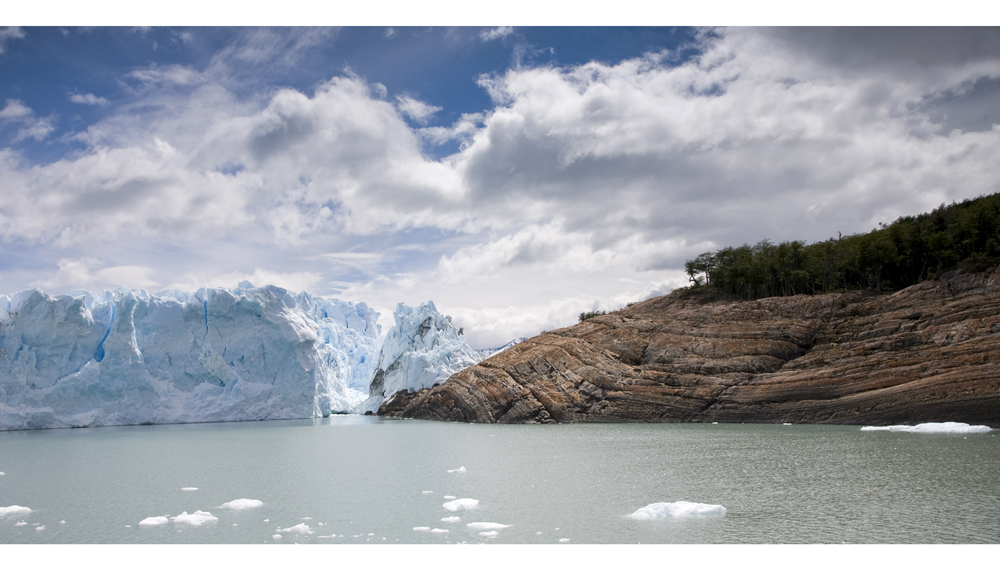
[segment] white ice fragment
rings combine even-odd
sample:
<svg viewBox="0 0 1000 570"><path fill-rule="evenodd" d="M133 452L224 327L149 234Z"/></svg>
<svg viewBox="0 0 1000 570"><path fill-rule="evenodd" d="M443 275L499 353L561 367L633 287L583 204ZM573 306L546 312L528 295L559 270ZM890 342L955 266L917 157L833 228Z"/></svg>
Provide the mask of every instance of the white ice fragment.
<svg viewBox="0 0 1000 570"><path fill-rule="evenodd" d="M259 507L263 504L260 500L242 498L222 504L222 508L237 510L242 510Z"/></svg>
<svg viewBox="0 0 1000 570"><path fill-rule="evenodd" d="M431 527L423 526L419 526L417 527L413 527L413 530L422 532L429 531Z"/></svg>
<svg viewBox="0 0 1000 570"><path fill-rule="evenodd" d="M21 526L25 526L28 524L27 522L22 520L14 525L16 527Z"/></svg>
<svg viewBox="0 0 1000 570"><path fill-rule="evenodd" d="M448 473L466 473L467 471L465 467L461 466L460 468L447 470Z"/></svg>
<svg viewBox="0 0 1000 570"><path fill-rule="evenodd" d="M449 495L445 495L443 498L447 500L452 500L456 499L456 496Z"/></svg>
<svg viewBox="0 0 1000 570"><path fill-rule="evenodd" d="M1 471L0 472L0 476L6 475L5 474L5 473Z"/></svg>
<svg viewBox="0 0 1000 570"><path fill-rule="evenodd" d="M276 540L282 538L282 535L278 534L274 534L273 533L272 538Z"/></svg>
<svg viewBox="0 0 1000 570"><path fill-rule="evenodd" d="M628 517L638 520L645 520L699 516L725 516L726 508L720 505L687 502L686 500L669 503L663 502L650 504L635 511Z"/></svg>
<svg viewBox="0 0 1000 570"><path fill-rule="evenodd" d="M562 538L557 541L561 543L566 543L570 542L570 539L568 538Z"/></svg>
<svg viewBox="0 0 1000 570"><path fill-rule="evenodd" d="M60 522L59 520L59 524L65 524L66 522L65 520L61 520Z"/></svg>
<svg viewBox="0 0 1000 570"><path fill-rule="evenodd" d="M966 423L956 422L930 422L918 424L914 426L901 425L885 426L863 426L860 431L898 431L914 433L983 433L993 430L985 425L979 425L973 426Z"/></svg>
<svg viewBox="0 0 1000 570"><path fill-rule="evenodd" d="M539 531L534 534L539 535L543 534L542 531Z"/></svg>
<svg viewBox="0 0 1000 570"><path fill-rule="evenodd" d="M461 521L460 517L456 516L451 516L449 517L445 517L441 519L441 522L453 523Z"/></svg>
<svg viewBox="0 0 1000 570"><path fill-rule="evenodd" d="M426 495L431 494L434 492L429 490L428 490L426 491L422 491L422 494Z"/></svg>
<svg viewBox="0 0 1000 570"><path fill-rule="evenodd" d="M45 529L46 528L45 525L43 525L36 527L35 531L41 531Z"/></svg>
<svg viewBox="0 0 1000 570"><path fill-rule="evenodd" d="M164 525L169 523L168 517L164 516L155 516L153 517L148 517L139 522L137 526L155 526Z"/></svg>
<svg viewBox="0 0 1000 570"><path fill-rule="evenodd" d="M8 507L0 507L0 516L3 516L11 514L29 514L32 510L29 508L16 505L13 505Z"/></svg>
<svg viewBox="0 0 1000 570"><path fill-rule="evenodd" d="M192 526L199 526L203 524L217 522L219 519L208 512L197 510L193 513L189 515L185 510L182 514L171 518L177 524L188 524Z"/></svg>
<svg viewBox="0 0 1000 570"><path fill-rule="evenodd" d="M786 426L790 426L793 424L789 423L784 423L782 425Z"/></svg>
<svg viewBox="0 0 1000 570"><path fill-rule="evenodd" d="M446 529L434 528L429 531L432 533L439 533L437 534L449 533L449 530Z"/></svg>
<svg viewBox="0 0 1000 570"><path fill-rule="evenodd" d="M299 524L288 528L278 529L279 532L292 532L304 535L307 534L313 534L313 532L308 525L304 523Z"/></svg>
<svg viewBox="0 0 1000 570"><path fill-rule="evenodd" d="M312 517L302 517L302 520L312 520Z"/></svg>
<svg viewBox="0 0 1000 570"><path fill-rule="evenodd" d="M131 528L131 525L125 525L125 528Z"/></svg>
<svg viewBox="0 0 1000 570"><path fill-rule="evenodd" d="M263 523L264 522L269 522L269 519L264 519Z"/></svg>
<svg viewBox="0 0 1000 570"><path fill-rule="evenodd" d="M499 533L496 531L484 531L477 533L481 536L489 538L493 538L497 537Z"/></svg>
<svg viewBox="0 0 1000 570"><path fill-rule="evenodd" d="M473 530L480 530L484 531L495 530L499 530L510 527L512 525L506 525L498 523L484 522L474 522L472 523L468 523L466 526Z"/></svg>
<svg viewBox="0 0 1000 570"><path fill-rule="evenodd" d="M468 510L475 509L478 505L480 501L470 498L463 498L447 502L442 505L445 509L452 512L456 512L460 510Z"/></svg>
<svg viewBox="0 0 1000 570"><path fill-rule="evenodd" d="M189 492L193 491L197 491L199 489L196 487L185 487L181 488L181 491Z"/></svg>

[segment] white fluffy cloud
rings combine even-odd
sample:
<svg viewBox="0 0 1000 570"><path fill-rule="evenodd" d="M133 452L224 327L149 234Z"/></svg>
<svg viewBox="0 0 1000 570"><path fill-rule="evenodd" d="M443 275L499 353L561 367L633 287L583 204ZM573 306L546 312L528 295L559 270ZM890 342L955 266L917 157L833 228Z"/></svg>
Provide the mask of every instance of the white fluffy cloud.
<svg viewBox="0 0 1000 570"><path fill-rule="evenodd" d="M69 100L74 103L89 105L105 105L109 104L109 100L103 97L97 96L91 93L81 94L77 93L69 94Z"/></svg>
<svg viewBox="0 0 1000 570"><path fill-rule="evenodd" d="M13 99L7 99L4 108L0 110L0 124L12 125L18 129L13 139L13 143L30 138L39 141L47 137L55 128L55 117L51 116L43 118L37 117L32 109L24 105L22 101Z"/></svg>

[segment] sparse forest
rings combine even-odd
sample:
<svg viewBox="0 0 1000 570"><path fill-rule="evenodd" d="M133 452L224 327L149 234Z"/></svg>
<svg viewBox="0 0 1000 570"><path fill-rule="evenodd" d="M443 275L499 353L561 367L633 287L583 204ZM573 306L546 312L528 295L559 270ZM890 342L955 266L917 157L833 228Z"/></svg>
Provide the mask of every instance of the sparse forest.
<svg viewBox="0 0 1000 570"><path fill-rule="evenodd" d="M705 253L684 264L693 288L709 287L748 299L864 289L883 291L900 289L957 268L983 270L1000 264L1000 193L941 206L929 213L904 217L867 233L842 236L807 245L802 241L772 242L766 238L754 245L746 244Z"/></svg>

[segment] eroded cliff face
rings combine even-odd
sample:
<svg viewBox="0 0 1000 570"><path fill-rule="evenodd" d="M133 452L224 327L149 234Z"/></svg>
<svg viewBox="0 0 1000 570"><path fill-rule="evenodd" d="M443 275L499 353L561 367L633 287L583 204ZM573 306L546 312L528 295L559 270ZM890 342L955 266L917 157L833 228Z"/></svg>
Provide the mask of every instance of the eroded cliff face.
<svg viewBox="0 0 1000 570"><path fill-rule="evenodd" d="M1000 269L985 273L951 274L888 295L865 292L763 299L756 301L711 300L705 296L671 294L533 338L456 374L438 386L413 393L400 392L378 409L381 416L491 423L602 422L790 422L853 424L885 424L933 421L960 421L1000 427Z"/></svg>

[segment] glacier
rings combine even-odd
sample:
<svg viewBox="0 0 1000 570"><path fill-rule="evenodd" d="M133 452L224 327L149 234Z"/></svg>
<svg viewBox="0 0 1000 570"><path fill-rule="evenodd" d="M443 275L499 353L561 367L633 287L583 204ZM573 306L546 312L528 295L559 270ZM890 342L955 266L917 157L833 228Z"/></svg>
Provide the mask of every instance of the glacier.
<svg viewBox="0 0 1000 570"><path fill-rule="evenodd" d="M359 413L376 412L382 403L400 391L417 391L445 381L452 375L469 366L479 363L482 359L478 352L472 349L451 322L451 318L440 313L431 300L416 307L398 304L394 312L394 324L387 334L380 353L377 368L370 384L369 397L354 410Z"/></svg>
<svg viewBox="0 0 1000 570"><path fill-rule="evenodd" d="M202 288L193 293L172 289L151 293L124 288L101 292L77 291L52 297L36 288L0 297L0 430L306 418L358 412L371 397L373 380L381 370L379 394L394 386L411 388L477 361L471 349L430 302L415 308L399 304L394 327L383 337L376 311L364 304L327 299L270 285L257 288L244 280L236 289Z"/></svg>

